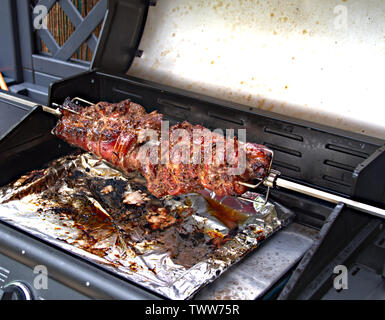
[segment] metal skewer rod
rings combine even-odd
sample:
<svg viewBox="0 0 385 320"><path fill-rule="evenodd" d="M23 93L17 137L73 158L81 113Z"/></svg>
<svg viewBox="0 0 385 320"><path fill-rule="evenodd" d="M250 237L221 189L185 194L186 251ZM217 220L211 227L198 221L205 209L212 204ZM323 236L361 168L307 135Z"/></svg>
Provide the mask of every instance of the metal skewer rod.
<svg viewBox="0 0 385 320"><path fill-rule="evenodd" d="M10 95L0 92L0 98L3 98L8 100L26 105L32 108L38 105L40 105L45 112L52 114L58 117L61 117L62 115L59 109L56 109L33 102L26 99L25 99ZM57 106L59 106L60 105L54 104L52 105ZM67 110L71 112L73 110Z"/></svg>
<svg viewBox="0 0 385 320"><path fill-rule="evenodd" d="M48 113L52 114L58 117L61 117L62 115L61 111L58 109L54 109L46 106L42 106L43 111L47 112Z"/></svg>
<svg viewBox="0 0 385 320"><path fill-rule="evenodd" d="M72 99L71 102L78 101L91 105L91 106L94 105L93 103L81 98L77 97L76 97Z"/></svg>
<svg viewBox="0 0 385 320"><path fill-rule="evenodd" d="M55 106L58 106L58 108L56 109L45 106L41 106L43 110L44 111L48 113L52 114L58 117L61 117L62 115L60 109L65 110L71 113L73 113L79 115L80 115L79 113L73 110L66 107L60 106L56 104L52 104Z"/></svg>
<svg viewBox="0 0 385 320"><path fill-rule="evenodd" d="M343 197L339 196L326 192L313 188L296 183L283 179L278 177L275 182L276 186L290 190L307 195L323 200L336 204L339 203L344 203L349 207L381 218L385 219L385 210L380 208L363 203Z"/></svg>
<svg viewBox="0 0 385 320"><path fill-rule="evenodd" d="M268 187L268 191L272 187L279 187L296 192L317 198L334 204L343 203L349 207L381 218L385 219L385 210L374 206L369 205L364 203L339 196L294 182L289 181L282 178L278 177L279 173L272 170L269 176L263 181L265 186ZM253 189L259 186L261 183L254 185L242 182L237 182L240 184ZM238 197L239 199L251 202L254 202L255 200L242 197ZM268 195L267 193L266 199L267 201Z"/></svg>
<svg viewBox="0 0 385 320"><path fill-rule="evenodd" d="M69 112L77 115L81 115L80 113L76 111L69 108L65 107L61 105L55 104L57 103L52 103L53 107L54 106L58 108L56 109L60 114L59 117L63 115L61 114L60 109L63 110L65 110ZM94 120L90 117L85 115L82 115L86 118L90 120ZM52 112L50 111L46 110L48 111L46 112ZM51 108L45 107L49 109ZM43 108L44 110L44 107Z"/></svg>
<svg viewBox="0 0 385 320"><path fill-rule="evenodd" d="M255 189L256 188L262 184L263 182L263 180L262 180L256 184L255 185L243 182L237 182L240 184L249 188Z"/></svg>

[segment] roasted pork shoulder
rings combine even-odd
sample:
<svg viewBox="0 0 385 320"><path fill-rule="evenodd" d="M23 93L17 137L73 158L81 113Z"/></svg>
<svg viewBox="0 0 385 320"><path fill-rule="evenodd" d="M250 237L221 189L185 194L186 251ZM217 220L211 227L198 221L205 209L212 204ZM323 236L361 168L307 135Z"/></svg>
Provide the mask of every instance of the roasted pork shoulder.
<svg viewBox="0 0 385 320"><path fill-rule="evenodd" d="M193 125L187 122L179 123L169 126L162 114L155 111L149 113L140 105L127 100L116 103L100 102L91 106L83 106L72 102L68 97L63 104L62 116L53 130L55 135L72 145L94 154L127 173L134 171L139 171L147 181L148 190L155 196L159 198L167 195L177 195L207 189L213 191L218 195L237 195L245 192L247 188L237 183L251 181L257 179L262 179L268 175L272 157L272 152L264 146L253 143L242 142L235 136L221 135L217 130L213 132L199 125Z"/></svg>

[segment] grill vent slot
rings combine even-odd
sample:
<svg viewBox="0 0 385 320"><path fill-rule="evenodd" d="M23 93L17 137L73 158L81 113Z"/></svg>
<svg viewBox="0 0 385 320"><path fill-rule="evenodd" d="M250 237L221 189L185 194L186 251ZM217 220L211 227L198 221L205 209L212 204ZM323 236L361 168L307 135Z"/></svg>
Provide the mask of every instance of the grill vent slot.
<svg viewBox="0 0 385 320"><path fill-rule="evenodd" d="M367 153L360 151L359 151L345 147L340 146L331 144L327 144L325 148L331 150L347 154L365 159L369 156Z"/></svg>
<svg viewBox="0 0 385 320"><path fill-rule="evenodd" d="M221 120L223 121L232 123L240 126L244 126L244 121L241 119L232 118L228 118L222 115L219 115L212 113L209 112L208 115L209 117Z"/></svg>
<svg viewBox="0 0 385 320"><path fill-rule="evenodd" d="M269 128L267 127L265 127L264 130L265 133L267 133L280 136L283 137L301 142L303 141L303 137L296 134L291 133Z"/></svg>
<svg viewBox="0 0 385 320"><path fill-rule="evenodd" d="M284 162L278 161L274 161L274 166L275 166L287 169L295 172L299 172L301 171L300 167L295 166L288 164Z"/></svg>
<svg viewBox="0 0 385 320"><path fill-rule="evenodd" d="M289 154L293 156L299 157L303 157L302 156L301 152L291 149L286 148L281 146L279 146L265 142L263 144L274 151L278 151L284 153Z"/></svg>
<svg viewBox="0 0 385 320"><path fill-rule="evenodd" d="M344 164L336 162L329 160L325 160L324 163L326 165L340 169L345 170L351 172L353 172L355 168L351 166Z"/></svg>
<svg viewBox="0 0 385 320"><path fill-rule="evenodd" d="M165 99L160 99L160 97L157 101L159 104L167 108L167 107L171 107L184 110L187 111L191 111L191 107L187 105L173 101Z"/></svg>
<svg viewBox="0 0 385 320"><path fill-rule="evenodd" d="M141 103L139 102L143 101L143 97L140 95L129 92L115 88L113 88L113 91L116 93L123 95L123 97L120 97L119 95L118 100L122 99L132 99L132 101L136 103Z"/></svg>
<svg viewBox="0 0 385 320"><path fill-rule="evenodd" d="M322 178L327 181L331 182L348 187L352 187L351 186L350 184L346 182L341 179L334 177L326 175L325 174Z"/></svg>

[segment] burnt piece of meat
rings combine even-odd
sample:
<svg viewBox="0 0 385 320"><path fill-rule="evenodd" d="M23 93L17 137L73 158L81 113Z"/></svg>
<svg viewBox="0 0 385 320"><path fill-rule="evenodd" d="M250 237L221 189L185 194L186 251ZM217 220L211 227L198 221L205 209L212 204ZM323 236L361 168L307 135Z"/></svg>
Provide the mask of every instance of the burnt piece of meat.
<svg viewBox="0 0 385 320"><path fill-rule="evenodd" d="M55 135L71 144L94 154L127 173L134 171L138 171L146 178L148 190L158 198L167 195L176 195L208 189L219 195L237 195L245 192L246 188L238 183L261 179L267 176L273 153L264 146L253 143L240 142L236 136L228 137L209 130L199 125L193 125L185 121L170 127L166 126L162 115L155 111L148 113L142 106L127 100L117 103L100 102L94 105L85 107L72 103L68 97L63 105L62 116L53 130ZM76 111L76 113L70 112L66 108Z"/></svg>

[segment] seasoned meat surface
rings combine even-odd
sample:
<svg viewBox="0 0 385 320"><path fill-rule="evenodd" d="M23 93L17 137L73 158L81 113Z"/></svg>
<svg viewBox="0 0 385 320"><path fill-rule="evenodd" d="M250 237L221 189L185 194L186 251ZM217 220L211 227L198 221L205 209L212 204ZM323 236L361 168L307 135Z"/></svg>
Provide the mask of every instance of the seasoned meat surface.
<svg viewBox="0 0 385 320"><path fill-rule="evenodd" d="M212 132L200 125L193 125L186 121L169 127L164 128L163 115L155 111L149 113L140 105L127 100L116 103L101 102L87 107L72 103L68 97L63 104L62 117L53 130L54 134L65 141L86 151L91 152L125 172L139 171L147 181L148 190L155 196L159 198L168 195L177 195L207 189L213 191L218 195L237 195L245 192L247 188L237 183L261 179L267 176L273 153L264 146L253 143L240 142L236 136L229 138L217 133ZM160 219L163 215L155 214L153 220ZM67 108L76 112L71 112Z"/></svg>

